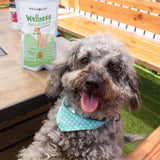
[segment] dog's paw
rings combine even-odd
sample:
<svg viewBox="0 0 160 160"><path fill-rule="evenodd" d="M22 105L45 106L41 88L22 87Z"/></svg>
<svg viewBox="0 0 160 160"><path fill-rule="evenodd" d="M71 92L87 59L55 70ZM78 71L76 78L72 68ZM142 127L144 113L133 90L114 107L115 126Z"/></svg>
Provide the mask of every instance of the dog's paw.
<svg viewBox="0 0 160 160"><path fill-rule="evenodd" d="M143 140L146 138L146 135L142 134L143 135L134 135L128 134L124 134L124 142L128 143L129 142L135 142Z"/></svg>

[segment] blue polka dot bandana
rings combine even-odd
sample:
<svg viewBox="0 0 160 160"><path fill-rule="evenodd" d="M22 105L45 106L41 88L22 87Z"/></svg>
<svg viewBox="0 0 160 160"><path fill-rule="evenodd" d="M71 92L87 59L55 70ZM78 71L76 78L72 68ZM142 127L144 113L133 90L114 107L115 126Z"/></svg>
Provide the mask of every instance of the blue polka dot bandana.
<svg viewBox="0 0 160 160"><path fill-rule="evenodd" d="M103 121L100 121L92 119L84 118L76 114L69 110L66 106L68 105L67 100L68 99L64 98L57 114L57 124L59 128L62 132L74 131L85 130L92 130L97 128L101 126L109 121L109 118Z"/></svg>

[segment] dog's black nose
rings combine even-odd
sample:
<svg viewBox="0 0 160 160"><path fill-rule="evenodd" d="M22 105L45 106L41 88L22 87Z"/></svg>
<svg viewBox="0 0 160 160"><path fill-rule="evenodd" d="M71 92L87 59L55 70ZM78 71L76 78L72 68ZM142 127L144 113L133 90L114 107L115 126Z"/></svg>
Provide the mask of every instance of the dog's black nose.
<svg viewBox="0 0 160 160"><path fill-rule="evenodd" d="M100 84L101 81L99 77L95 75L91 76L90 76L86 79L85 83L85 87L88 89L95 89L99 88Z"/></svg>

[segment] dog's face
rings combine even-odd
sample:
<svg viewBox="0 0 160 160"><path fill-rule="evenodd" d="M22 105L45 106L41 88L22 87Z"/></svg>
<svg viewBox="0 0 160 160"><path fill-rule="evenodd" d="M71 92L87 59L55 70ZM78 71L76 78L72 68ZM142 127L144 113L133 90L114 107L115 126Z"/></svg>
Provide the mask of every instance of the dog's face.
<svg viewBox="0 0 160 160"><path fill-rule="evenodd" d="M76 43L70 51L69 56L66 62L58 64L53 66L53 69L50 75L46 92L49 96L53 96L62 90L65 90L67 95L72 103L80 108L82 111L100 119L106 118L105 115L109 116L120 109L123 104L128 104L134 109L138 107L140 102L138 90L137 79L133 66L132 67L133 62L131 57L129 53L125 49L123 44L113 39L108 35L103 35L89 37L78 41ZM98 114L102 115L103 112L103 116L97 116Z"/></svg>
<svg viewBox="0 0 160 160"><path fill-rule="evenodd" d="M34 30L34 32L40 32L40 28L38 27L37 26Z"/></svg>

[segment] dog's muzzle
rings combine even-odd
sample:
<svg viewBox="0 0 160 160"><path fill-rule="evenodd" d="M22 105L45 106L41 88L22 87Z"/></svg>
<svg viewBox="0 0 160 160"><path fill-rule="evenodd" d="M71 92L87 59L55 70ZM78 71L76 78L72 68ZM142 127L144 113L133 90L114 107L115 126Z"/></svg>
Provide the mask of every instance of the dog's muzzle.
<svg viewBox="0 0 160 160"><path fill-rule="evenodd" d="M94 90L99 88L101 84L101 79L96 75L98 74L94 74L86 78L85 83L85 87L90 91Z"/></svg>

